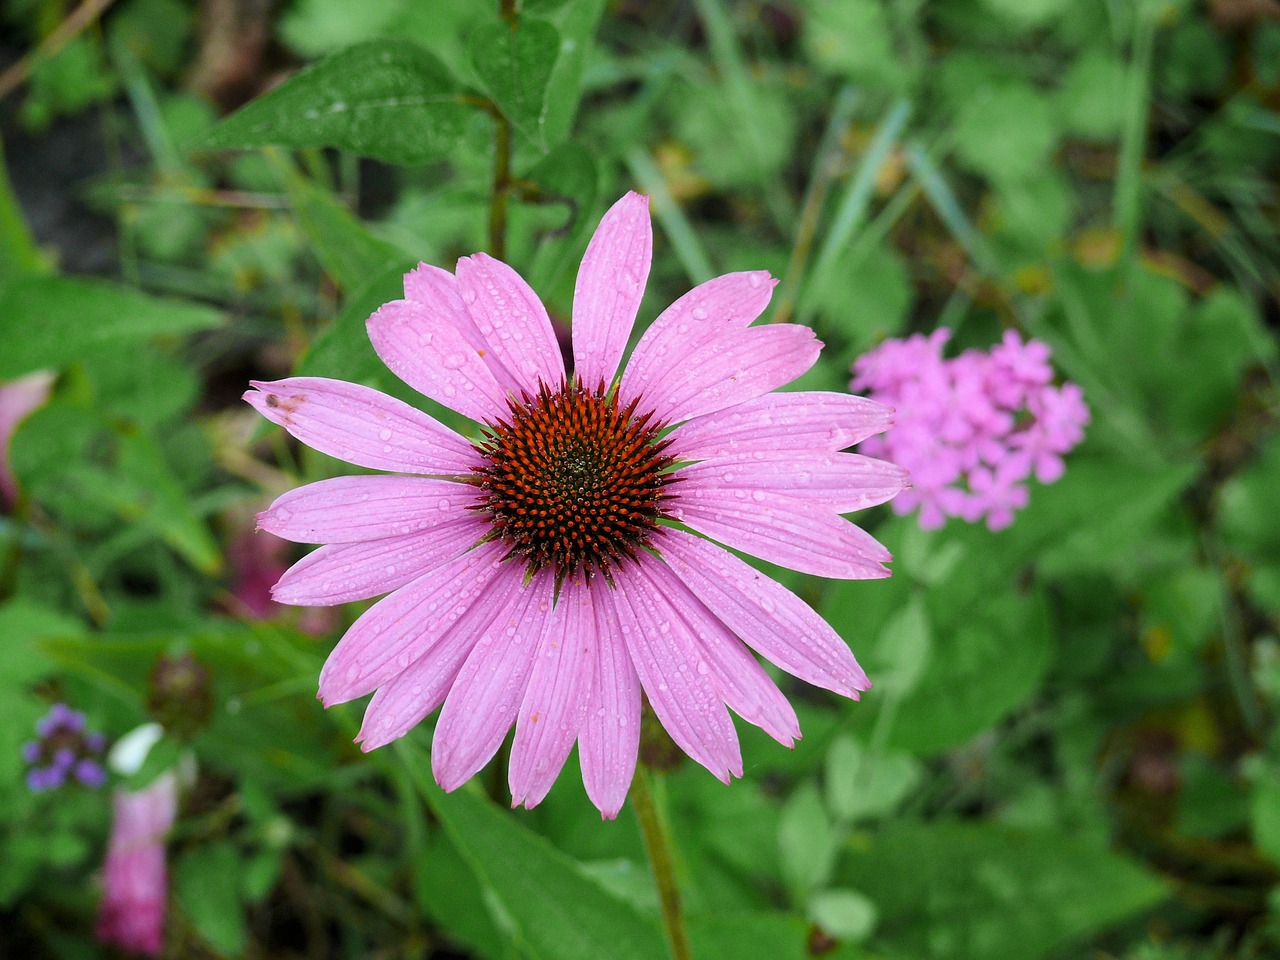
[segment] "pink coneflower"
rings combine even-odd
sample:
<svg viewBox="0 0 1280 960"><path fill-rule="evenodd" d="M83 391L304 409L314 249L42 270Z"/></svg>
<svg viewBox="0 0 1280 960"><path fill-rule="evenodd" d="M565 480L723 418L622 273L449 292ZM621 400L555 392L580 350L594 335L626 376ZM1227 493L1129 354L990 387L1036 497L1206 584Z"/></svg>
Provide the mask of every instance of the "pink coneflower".
<svg viewBox="0 0 1280 960"><path fill-rule="evenodd" d="M629 193L607 213L586 251L574 293L573 376L566 373L547 312L530 287L508 266L481 253L458 261L456 275L424 264L405 277L406 299L385 304L367 322L372 344L389 368L418 391L480 424L473 442L396 399L358 385L311 377L256 384L245 399L304 443L353 464L414 475L328 479L288 492L259 517L262 529L297 542L326 544L290 569L275 587L276 600L296 604L337 604L392 592L362 615L335 648L320 676L320 697L328 706L374 692L358 739L367 751L400 737L443 703L431 752L435 777L449 791L484 767L515 723L509 775L514 803L532 807L546 795L576 740L587 794L607 818L616 815L627 794L637 757L642 691L677 745L720 779L743 773L739 745L727 707L789 747L800 734L794 711L750 650L808 682L856 699L870 684L846 644L804 601L702 535L777 564L820 576L855 579L887 576L888 550L840 514L889 500L906 484L902 468L841 450L889 426L890 408L836 392L772 393L810 369L821 348L810 329L790 324L750 327L769 302L774 281L764 272L729 273L695 288L662 313L641 338L620 378L616 377L649 273L652 244L647 198Z"/></svg>

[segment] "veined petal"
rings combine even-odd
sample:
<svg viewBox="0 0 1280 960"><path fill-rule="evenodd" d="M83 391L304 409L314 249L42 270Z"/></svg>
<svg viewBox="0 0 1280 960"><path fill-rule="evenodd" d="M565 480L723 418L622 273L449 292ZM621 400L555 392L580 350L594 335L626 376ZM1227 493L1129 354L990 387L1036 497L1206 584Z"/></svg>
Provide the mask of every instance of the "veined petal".
<svg viewBox="0 0 1280 960"><path fill-rule="evenodd" d="M812 608L791 591L718 546L682 531L667 528L655 543L664 561L688 587L723 623L759 654L793 675L812 684L855 699L871 685L846 643Z"/></svg>
<svg viewBox="0 0 1280 960"><path fill-rule="evenodd" d="M422 655L411 667L376 691L365 710L360 730L355 739L363 752L369 752L402 737L421 722L442 704L462 664L474 644L452 643L447 638ZM409 682L410 674L420 678Z"/></svg>
<svg viewBox="0 0 1280 960"><path fill-rule="evenodd" d="M486 543L439 567L373 605L357 619L331 653L320 674L319 696L328 705L345 702L369 693L398 675L438 642L474 605L479 622L493 605L488 593L495 584L501 589L520 576L515 570L500 570L500 558L505 550L498 544Z"/></svg>
<svg viewBox="0 0 1280 960"><path fill-rule="evenodd" d="M580 580L571 576L564 581L534 663L518 716L511 754L509 779L513 806L535 807L547 794L565 762L582 725L589 702L599 651L592 591Z"/></svg>
<svg viewBox="0 0 1280 960"><path fill-rule="evenodd" d="M518 601L501 627L489 630L473 648L450 690L436 727L431 758L435 778L444 790L452 791L480 770L493 756L514 721L522 702L536 653L550 621L553 585L552 575L544 570L522 589Z"/></svg>
<svg viewBox="0 0 1280 960"><path fill-rule="evenodd" d="M399 300L384 304L367 320L367 330L374 349L389 369L418 392L478 422L493 420L507 414L506 393L476 348L469 343L452 319L448 310L437 311L415 301Z"/></svg>
<svg viewBox="0 0 1280 960"><path fill-rule="evenodd" d="M796 452L811 453L817 450L842 450L889 428L893 422L894 409L871 400L842 393L798 391L790 393L770 393L717 412L694 418L676 428L672 434L672 448L681 458L697 460L726 456L747 456L758 452L773 456Z"/></svg>
<svg viewBox="0 0 1280 960"><path fill-rule="evenodd" d="M643 295L652 260L652 233L648 197L630 192L614 204L605 215L592 237L579 269L574 296L572 334L576 375L585 387L593 390L599 382L611 384L631 333Z"/></svg>
<svg viewBox="0 0 1280 960"><path fill-rule="evenodd" d="M889 576L889 571L880 564L892 559L887 550L868 534L830 509L775 495L739 499L732 492L703 489L694 497L676 499L670 508L672 513L691 528L731 547L785 567L819 576L842 579L875 579Z"/></svg>
<svg viewBox="0 0 1280 960"><path fill-rule="evenodd" d="M760 727L789 749L800 735L799 722L791 705L739 638L702 603L665 563L643 563L637 575L647 577L654 590L664 596L679 615L693 642L707 658L698 664L698 671L709 675L726 704L745 720Z"/></svg>
<svg viewBox="0 0 1280 960"><path fill-rule="evenodd" d="M474 604L457 624L405 669L378 689L366 710L360 733L356 739L365 753L401 737L442 704L468 656L485 633L508 626L522 594L519 577L499 577L494 582L481 603Z"/></svg>
<svg viewBox="0 0 1280 960"><path fill-rule="evenodd" d="M489 347L463 302L457 278L447 270L421 262L417 268L404 276L405 298L443 315L448 323L455 327L483 361L504 391L517 395L520 391L520 382Z"/></svg>
<svg viewBox="0 0 1280 960"><path fill-rule="evenodd" d="M578 745L580 765L587 794L606 819L615 819L625 800L633 778L638 755L641 713L641 686L619 626L620 618L611 589L598 577L588 584L594 599L598 643L589 705L579 733Z"/></svg>
<svg viewBox="0 0 1280 960"><path fill-rule="evenodd" d="M325 606L351 602L391 592L455 558L478 543L490 529L490 524L472 516L463 516L447 520L435 526L407 535L354 543L337 543L321 546L287 570L272 590L272 596L278 603Z"/></svg>
<svg viewBox="0 0 1280 960"><path fill-rule="evenodd" d="M683 356L640 393L642 409L653 410L657 419L672 422L714 412L756 397L792 381L808 370L817 359L822 345L808 328L790 323L736 331L711 341ZM623 399L628 401L637 385L628 386L629 366L623 378Z"/></svg>
<svg viewBox="0 0 1280 960"><path fill-rule="evenodd" d="M624 403L647 395L650 387L664 377L671 367L684 362L692 351L747 326L760 316L768 305L775 282L764 270L723 275L702 284L685 294L665 310L644 333L629 360L621 382L621 395Z"/></svg>
<svg viewBox="0 0 1280 960"><path fill-rule="evenodd" d="M409 534L436 525L466 512L477 500L476 490L468 484L425 477L374 476L351 476L328 479L308 484L285 493L257 518L259 528L291 541L305 543L347 543Z"/></svg>
<svg viewBox="0 0 1280 960"><path fill-rule="evenodd" d="M460 259L457 266L457 279L463 303L488 346L530 396L537 395L539 382L557 390L565 381L563 358L545 307L534 291L510 266L483 253Z"/></svg>
<svg viewBox="0 0 1280 960"><path fill-rule="evenodd" d="M742 762L736 731L712 679L697 669L702 657L669 602L642 578L629 577L626 570L617 573L614 591L615 607L620 616L620 628L641 684L657 716L678 746L723 782L742 775Z"/></svg>
<svg viewBox="0 0 1280 960"><path fill-rule="evenodd" d="M255 390L246 392L242 397L264 416L312 448L339 459L368 468L420 474L466 474L477 458L474 449L460 435L405 403L371 388L327 378L300 377L271 382L250 381Z"/></svg>
<svg viewBox="0 0 1280 960"><path fill-rule="evenodd" d="M681 470L679 493L682 500L698 500L704 493L718 499L728 493L736 497L753 498L761 491L769 498L784 497L829 507L839 514L860 510L889 500L907 486L907 472L895 464L851 453L834 453L821 455L783 454L774 458L726 457L694 464Z"/></svg>

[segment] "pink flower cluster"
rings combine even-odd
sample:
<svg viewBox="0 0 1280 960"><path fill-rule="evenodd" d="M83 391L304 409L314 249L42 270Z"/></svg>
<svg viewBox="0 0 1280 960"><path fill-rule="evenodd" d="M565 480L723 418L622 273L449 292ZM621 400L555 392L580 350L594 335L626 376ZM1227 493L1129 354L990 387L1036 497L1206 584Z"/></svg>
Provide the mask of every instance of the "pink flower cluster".
<svg viewBox="0 0 1280 960"><path fill-rule="evenodd" d="M894 462L910 471L913 487L899 494L891 506L900 515L919 508L919 522L924 529L938 529L950 515L972 523L984 518L992 531L1011 525L1014 513L1028 503L1027 479L1034 475L1040 483L1053 483L1065 472L1062 456L1080 442L1090 415L1079 387L1073 383L1054 386L1048 345L1007 330L1001 342L989 351L969 350L949 360L941 355L952 331L942 328L929 335L887 340L855 361L851 389L896 408L896 426L884 436L867 439L858 449L866 455Z"/></svg>

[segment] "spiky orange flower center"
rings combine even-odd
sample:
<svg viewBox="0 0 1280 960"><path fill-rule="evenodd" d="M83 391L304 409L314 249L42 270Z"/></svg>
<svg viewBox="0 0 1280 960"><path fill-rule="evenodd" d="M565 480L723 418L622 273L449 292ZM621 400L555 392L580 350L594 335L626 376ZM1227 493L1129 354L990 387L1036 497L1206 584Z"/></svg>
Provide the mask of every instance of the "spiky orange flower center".
<svg viewBox="0 0 1280 960"><path fill-rule="evenodd" d="M559 579L574 573L611 575L611 571L644 547L664 512L665 489L675 478L668 472L675 459L664 452L668 443L658 437L662 425L652 423L650 414L637 415L635 401L620 409L615 390L588 390L575 382L555 392L543 387L536 397L509 401L510 417L486 428L486 437L475 445L487 462L475 470L475 481L485 494L477 508L490 514L496 535L510 544L510 557L524 557L530 572L551 566Z"/></svg>

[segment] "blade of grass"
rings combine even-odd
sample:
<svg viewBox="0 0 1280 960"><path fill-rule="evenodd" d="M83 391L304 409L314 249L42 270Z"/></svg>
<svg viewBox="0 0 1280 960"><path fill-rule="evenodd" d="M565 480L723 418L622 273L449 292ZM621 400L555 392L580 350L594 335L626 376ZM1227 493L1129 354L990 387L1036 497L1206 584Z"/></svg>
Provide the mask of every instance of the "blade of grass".
<svg viewBox="0 0 1280 960"><path fill-rule="evenodd" d="M853 171L848 188L841 199L834 219L821 246L807 285L813 287L820 287L827 281L836 260L846 248L865 219L875 185L877 175L889 153L898 140L911 112L911 105L902 99L892 106L877 126L865 150Z"/></svg>
<svg viewBox="0 0 1280 960"><path fill-rule="evenodd" d="M912 142L906 145L905 155L909 170L940 219L980 272L989 277L996 275L996 261L983 236L973 225L952 191L941 171L920 143Z"/></svg>
<svg viewBox="0 0 1280 960"><path fill-rule="evenodd" d="M763 112L756 107L756 93L749 66L737 40L732 22L722 0L694 0L694 5L707 35L713 62L728 94L729 106L734 115L734 125L748 144L757 168L764 169L763 158L769 154L769 140L775 133L758 123ZM794 219L793 203L779 181L773 178L766 178L760 184L770 214L778 224L790 224Z"/></svg>
<svg viewBox="0 0 1280 960"><path fill-rule="evenodd" d="M626 153L626 165L643 192L652 198L654 215L660 224L691 283L698 284L713 278L715 272L706 252L679 205L670 194L663 176L648 154L641 147L634 147Z"/></svg>
<svg viewBox="0 0 1280 960"><path fill-rule="evenodd" d="M1112 219L1121 239L1121 257L1127 261L1133 261L1141 204L1142 162L1146 144L1146 132L1150 95L1155 24L1150 16L1134 16L1132 52L1124 94L1124 111L1115 185L1112 197Z"/></svg>
<svg viewBox="0 0 1280 960"><path fill-rule="evenodd" d="M841 143L845 130L851 122L858 99L857 90L851 85L847 85L839 91L830 113L830 118L817 150L786 272L779 288L772 322L779 323L789 322L793 310L802 273L811 252L818 221L831 183L843 159L844 151Z"/></svg>

